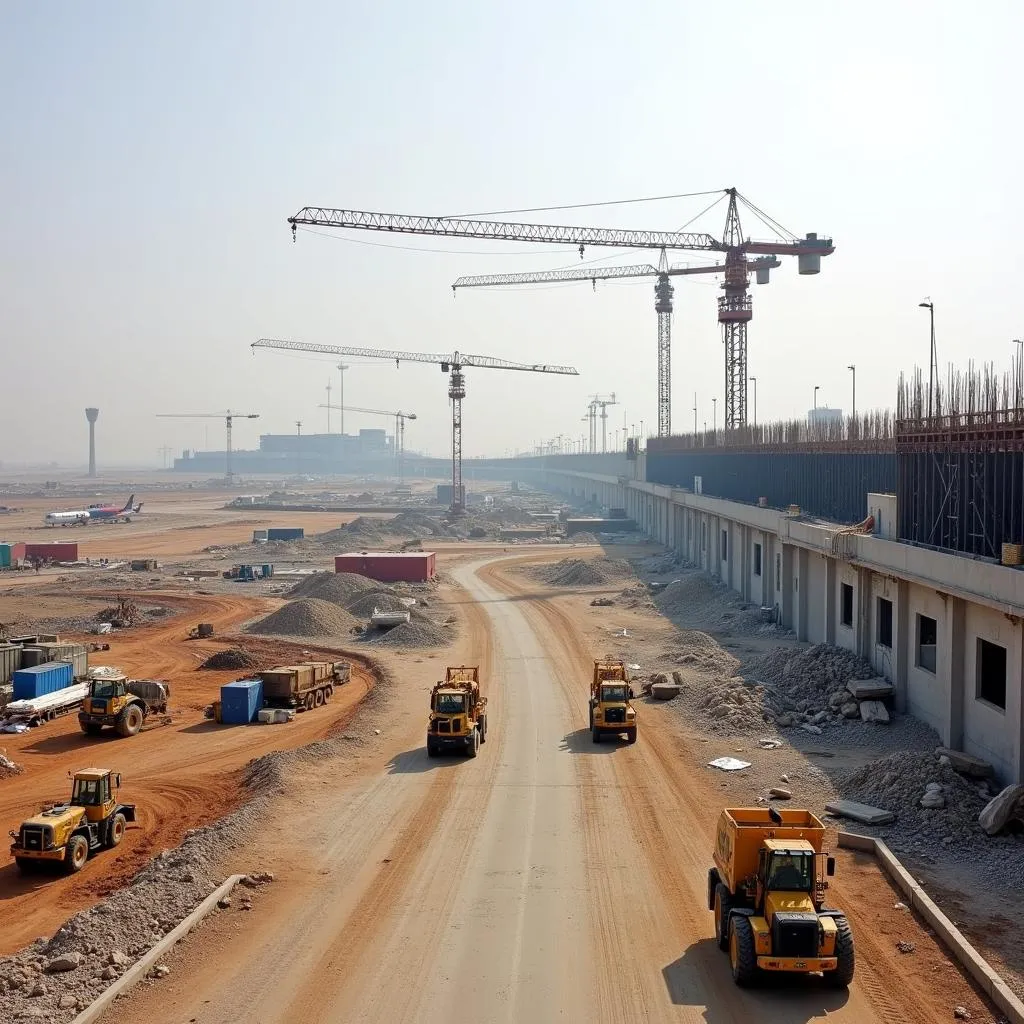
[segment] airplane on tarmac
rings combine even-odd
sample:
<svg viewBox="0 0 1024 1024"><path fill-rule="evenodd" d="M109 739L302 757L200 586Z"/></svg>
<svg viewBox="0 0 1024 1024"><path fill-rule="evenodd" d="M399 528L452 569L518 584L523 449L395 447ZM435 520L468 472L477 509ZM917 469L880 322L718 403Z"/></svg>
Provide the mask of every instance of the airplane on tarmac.
<svg viewBox="0 0 1024 1024"><path fill-rule="evenodd" d="M83 510L62 511L47 513L44 520L45 526L74 526L79 525L86 526L93 522L130 522L132 515L141 514L142 502L133 507L134 495L133 493L124 507L95 505Z"/></svg>

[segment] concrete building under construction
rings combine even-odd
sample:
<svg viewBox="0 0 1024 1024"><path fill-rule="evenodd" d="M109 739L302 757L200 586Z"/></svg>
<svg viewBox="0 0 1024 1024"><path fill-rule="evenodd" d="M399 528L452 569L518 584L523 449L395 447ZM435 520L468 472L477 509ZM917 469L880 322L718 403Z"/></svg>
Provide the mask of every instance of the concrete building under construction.
<svg viewBox="0 0 1024 1024"><path fill-rule="evenodd" d="M569 456L519 461L515 476L582 501L623 509L646 533L726 583L748 601L768 609L802 641L832 643L860 654L894 686L894 705L933 726L945 745L991 762L1001 782L1024 782L1024 406L1017 391L986 374L952 376L945 390L933 388L931 409L918 381L902 384L896 419L830 427L831 436L810 436L791 425L736 432L729 438L696 436L650 439L646 454L606 456L600 469Z"/></svg>

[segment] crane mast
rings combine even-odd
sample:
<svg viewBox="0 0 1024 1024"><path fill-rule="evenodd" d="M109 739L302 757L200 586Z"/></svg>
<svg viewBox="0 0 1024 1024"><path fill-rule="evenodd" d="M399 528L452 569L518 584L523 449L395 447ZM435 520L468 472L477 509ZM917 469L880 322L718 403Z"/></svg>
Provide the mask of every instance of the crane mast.
<svg viewBox="0 0 1024 1024"><path fill-rule="evenodd" d="M655 289L655 306L658 318L658 380L657 391L658 435L665 436L671 432L671 337L672 291L664 250L679 249L725 253L726 294L719 300L719 322L723 325L726 365L726 428L742 426L746 424L746 324L752 316L746 273L748 254L798 256L800 274L818 274L821 258L834 252L832 241L811 233L802 239L760 242L742 238L736 201L742 198L734 187L722 192L730 197L724 239L703 233L550 225L456 217L422 216L306 206L288 220L295 240L299 225L420 235L571 245L578 247L581 259L587 245L662 251Z"/></svg>
<svg viewBox="0 0 1024 1024"><path fill-rule="evenodd" d="M156 414L158 418L205 418L225 419L226 428L226 480L228 487L232 485L234 477L232 465L232 440L233 418L239 418L252 419L259 418L259 414L248 414L236 413L229 410L222 413L202 414Z"/></svg>
<svg viewBox="0 0 1024 1024"><path fill-rule="evenodd" d="M466 511L462 488L462 401L467 393L463 371L464 366L577 376L578 372L574 367L550 364L526 364L489 356L454 352L450 354L427 353L348 346L335 346L276 339L261 339L251 344L252 349L269 349L395 360L396 367L403 361L439 365L443 373L449 374L448 396L452 403L452 502L450 510L451 515L462 515Z"/></svg>
<svg viewBox="0 0 1024 1024"><path fill-rule="evenodd" d="M395 418L395 436L396 474L400 483L404 483L404 433L406 420L413 420L417 419L416 413L407 413L400 411L392 411L350 406L336 406L328 404L319 406L328 410L334 409L340 412L354 412L373 415L381 415Z"/></svg>

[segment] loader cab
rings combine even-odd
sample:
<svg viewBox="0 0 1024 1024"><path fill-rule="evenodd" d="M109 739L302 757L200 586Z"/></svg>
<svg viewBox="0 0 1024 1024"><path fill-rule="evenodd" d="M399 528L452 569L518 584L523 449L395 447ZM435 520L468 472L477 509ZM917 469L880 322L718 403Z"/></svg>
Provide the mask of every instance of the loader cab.
<svg viewBox="0 0 1024 1024"><path fill-rule="evenodd" d="M759 852L756 892L756 906L759 911L768 912L766 901L794 907L809 898L814 904L821 904L827 884L825 877L834 875L835 859L816 853L811 844L803 840L767 840Z"/></svg>
<svg viewBox="0 0 1024 1024"><path fill-rule="evenodd" d="M448 716L462 714L467 711L467 699L469 695L464 691L442 690L435 693L433 710L436 714Z"/></svg>
<svg viewBox="0 0 1024 1024"><path fill-rule="evenodd" d="M85 809L88 820L94 822L103 821L112 813L114 802L113 788L120 788L120 775L103 769L85 769L74 774L71 800L71 804Z"/></svg>
<svg viewBox="0 0 1024 1024"><path fill-rule="evenodd" d="M599 697L600 703L626 703L633 695L632 690L625 681L612 681L610 682L603 682L600 686Z"/></svg>
<svg viewBox="0 0 1024 1024"><path fill-rule="evenodd" d="M102 699L111 699L122 698L127 694L125 677L109 677L107 678L94 678L90 680L90 689L89 694L91 698Z"/></svg>

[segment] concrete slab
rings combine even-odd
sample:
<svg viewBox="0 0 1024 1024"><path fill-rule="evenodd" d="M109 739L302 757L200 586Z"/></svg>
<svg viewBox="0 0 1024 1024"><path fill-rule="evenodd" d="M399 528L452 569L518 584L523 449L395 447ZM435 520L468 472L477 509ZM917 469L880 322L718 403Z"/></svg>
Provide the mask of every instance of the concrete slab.
<svg viewBox="0 0 1024 1024"><path fill-rule="evenodd" d="M882 699L892 695L894 691L893 685L882 676L867 680L848 680L847 689L857 701Z"/></svg>
<svg viewBox="0 0 1024 1024"><path fill-rule="evenodd" d="M659 700L670 700L679 695L681 687L674 683L656 683L651 686L650 694L653 698Z"/></svg>
<svg viewBox="0 0 1024 1024"><path fill-rule="evenodd" d="M873 807L852 801L840 799L826 803L825 807L827 811L837 816L848 818L863 823L873 825L883 825L895 821L895 814L888 810Z"/></svg>
<svg viewBox="0 0 1024 1024"><path fill-rule="evenodd" d="M936 756L944 756L949 759L954 770L964 774L979 778L991 778L995 772L992 764L982 759L957 750L940 746L935 751Z"/></svg>

